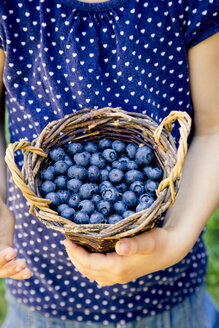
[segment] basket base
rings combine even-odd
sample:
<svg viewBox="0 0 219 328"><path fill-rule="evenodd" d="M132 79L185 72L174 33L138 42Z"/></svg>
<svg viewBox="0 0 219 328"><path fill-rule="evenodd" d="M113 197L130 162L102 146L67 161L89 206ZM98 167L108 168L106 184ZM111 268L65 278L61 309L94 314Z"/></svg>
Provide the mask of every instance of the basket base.
<svg viewBox="0 0 219 328"><path fill-rule="evenodd" d="M70 232L65 232L64 235L70 240L74 243L75 243L83 247L88 251L94 253L92 252L103 253L114 252L115 250L115 246L118 240L122 239L120 238L112 238L114 237L109 238L105 238L94 236L95 237L90 236L82 235L84 236L75 235L74 233ZM150 230L154 228L157 224L159 220L159 217L157 217L142 230L137 233L125 237L125 238L129 238L142 233Z"/></svg>
<svg viewBox="0 0 219 328"><path fill-rule="evenodd" d="M111 239L105 240L107 239L91 238L92 237L86 238L86 236L83 237L83 241L81 237L74 235L73 235L70 233L65 233L65 236L73 242L81 246L87 250L88 251L94 253L94 252L101 253L106 253L115 251L115 247L116 243L119 239Z"/></svg>

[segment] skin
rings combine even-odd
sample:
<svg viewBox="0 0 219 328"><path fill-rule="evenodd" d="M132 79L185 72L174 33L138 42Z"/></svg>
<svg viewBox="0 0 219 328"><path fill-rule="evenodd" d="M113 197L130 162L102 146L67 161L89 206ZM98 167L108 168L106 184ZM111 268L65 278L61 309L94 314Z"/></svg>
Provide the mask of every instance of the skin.
<svg viewBox="0 0 219 328"><path fill-rule="evenodd" d="M4 52L0 50L0 112L0 178L1 183L0 192L0 256L0 278L10 277L14 279L26 279L31 277L32 275L31 271L27 267L24 259L17 258L17 251L13 248L14 224L14 218L11 212L8 208L5 203L7 197L6 182L6 167L4 162L5 150L4 123L5 110L4 101L4 97L3 74L5 58Z"/></svg>
<svg viewBox="0 0 219 328"><path fill-rule="evenodd" d="M109 286L117 283L122 284L147 274L166 268L179 262L190 251L207 221L217 206L219 198L219 146L219 94L218 90L219 82L219 32L213 36L193 47L188 53L192 99L194 108L194 116L195 134L184 165L182 183L174 205L168 211L163 228L157 228L132 238L124 238L117 243L115 252L105 254L89 253L66 238L64 244L68 255L73 264L79 271L90 279L95 281L102 286ZM3 200L0 200L0 277L10 277L16 279L28 279L32 274L22 259L17 259L16 251L12 248L14 225L13 217ZM1 78L0 85L3 86L2 79L2 73L4 65L4 53L0 50L0 68ZM3 134L1 134L1 159L4 158L4 147ZM3 124L4 111L2 106L0 123ZM2 188L2 199L7 198ZM5 172L1 162L1 172Z"/></svg>

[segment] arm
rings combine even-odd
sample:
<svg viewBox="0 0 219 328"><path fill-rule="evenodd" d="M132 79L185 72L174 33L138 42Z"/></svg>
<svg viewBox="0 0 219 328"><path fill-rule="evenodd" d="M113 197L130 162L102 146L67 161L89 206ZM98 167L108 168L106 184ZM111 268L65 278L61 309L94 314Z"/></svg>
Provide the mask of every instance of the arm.
<svg viewBox="0 0 219 328"><path fill-rule="evenodd" d="M156 228L135 237L122 239L116 245L116 252L107 254L90 254L80 247L67 240L64 242L70 259L80 272L104 286L128 282L143 275L160 270L175 264L185 257L196 241L201 231L218 204L219 196L219 146L219 94L218 90L219 84L219 32L217 34L202 42L190 50L188 56L190 71L191 91L194 109L195 135L184 164L182 183L174 205L168 211L163 228Z"/></svg>
<svg viewBox="0 0 219 328"><path fill-rule="evenodd" d="M219 202L219 184L218 186L219 177L219 104L219 32L210 38L194 47L189 51L188 56L190 71L190 77L191 93L194 107L195 131L194 139L190 148L184 168L183 173L183 181L178 195L176 204L168 212L167 218L168 220L167 224L171 225L178 212L184 215L177 220L177 224L181 224L181 220L187 215L191 219L186 221L187 225L182 223L182 228L186 229L187 233L192 233L196 232L196 237L206 223Z"/></svg>
<svg viewBox="0 0 219 328"><path fill-rule="evenodd" d="M3 74L5 57L4 52L0 49L0 182L1 180L0 187L0 278L5 277L10 277L16 279L25 279L31 277L31 273L23 259L17 259L17 253L13 246L14 224L14 219L12 214L8 208L5 203L7 196L6 170L6 166L4 161L5 151L4 119L5 117L4 95L3 80Z"/></svg>
<svg viewBox="0 0 219 328"><path fill-rule="evenodd" d="M0 56L0 159L3 159L5 155L5 142L4 129L5 129L4 125L5 121L5 115L4 94L3 77L4 59L4 55L3 51L1 51ZM6 183L6 168L5 164L3 160L1 160L0 163L0 181L2 182L0 186L0 196L5 202L6 200L6 193L7 195L6 188L7 184Z"/></svg>

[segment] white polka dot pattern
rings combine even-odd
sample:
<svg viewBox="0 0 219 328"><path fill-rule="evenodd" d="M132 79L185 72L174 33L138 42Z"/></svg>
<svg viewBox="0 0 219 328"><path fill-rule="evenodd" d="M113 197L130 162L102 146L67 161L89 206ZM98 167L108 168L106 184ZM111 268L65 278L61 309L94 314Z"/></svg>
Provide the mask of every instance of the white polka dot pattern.
<svg viewBox="0 0 219 328"><path fill-rule="evenodd" d="M59 0L55 1L43 0L2 0L0 4L0 47L6 51L6 61L4 77L9 115L9 126L12 142L22 138L32 139L37 137L48 122L85 107L96 108L107 106L120 106L129 111L144 112L159 123L171 110L185 110L192 116L187 59L188 49L219 30L218 19L218 7L215 0L148 1L144 0L110 0L104 4L85 4L76 0ZM33 277L26 281L16 281L7 279L7 284L13 295L33 309L50 316L89 322L100 322L106 326L110 321L123 323L149 315L154 315L181 301L201 284L206 271L206 252L201 237L187 256L178 264L165 270L137 279L127 284L103 288L79 273L70 262L61 243L63 235L48 229L28 213L28 205L16 187L9 180L9 205L16 218L15 245L19 254L25 258L33 273ZM17 164L22 166L22 157L19 151L16 156ZM178 139L178 130L174 136Z"/></svg>

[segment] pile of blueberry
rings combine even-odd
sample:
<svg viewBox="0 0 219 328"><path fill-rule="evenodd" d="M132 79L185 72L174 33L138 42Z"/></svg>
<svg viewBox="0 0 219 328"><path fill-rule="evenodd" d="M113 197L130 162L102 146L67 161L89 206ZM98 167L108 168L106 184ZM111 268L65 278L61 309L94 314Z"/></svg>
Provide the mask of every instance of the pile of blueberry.
<svg viewBox="0 0 219 328"><path fill-rule="evenodd" d="M158 187L159 183L162 179L163 173L156 163L155 155L152 149L147 146L139 146L134 143L126 143L119 140L115 141L105 138L96 143L92 142L80 143L70 143L64 148L59 147L51 149L49 153L50 163L41 173L41 183L40 190L43 196L51 201L50 207L57 211L61 216L78 224L93 224L106 223L113 224L132 214L145 209L151 206L155 199L156 195L155 191Z"/></svg>

